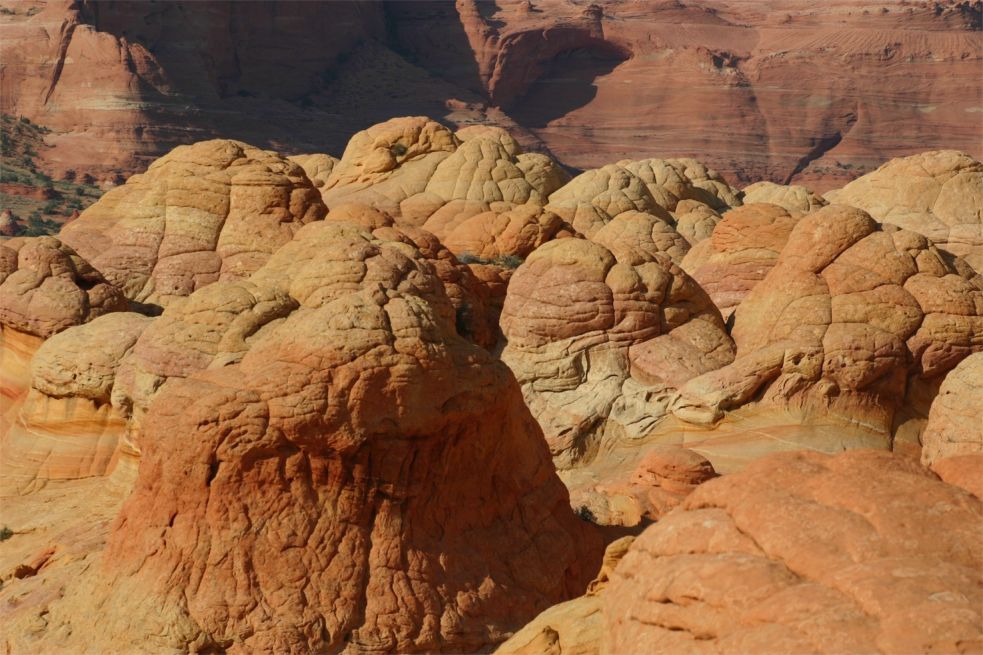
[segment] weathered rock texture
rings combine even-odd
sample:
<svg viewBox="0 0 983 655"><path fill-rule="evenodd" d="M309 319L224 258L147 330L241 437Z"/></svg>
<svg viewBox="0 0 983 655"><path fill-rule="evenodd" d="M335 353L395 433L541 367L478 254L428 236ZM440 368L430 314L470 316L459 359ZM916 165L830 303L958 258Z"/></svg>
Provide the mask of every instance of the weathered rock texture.
<svg viewBox="0 0 983 655"><path fill-rule="evenodd" d="M722 412L753 401L761 409L789 410L805 415L838 416L888 433L906 393L926 381L939 379L969 354L983 349L983 281L965 262L944 256L920 234L878 223L859 209L833 205L807 215L795 225L774 267L750 292L737 309L732 332L738 355L732 364L693 379L684 386L673 410L678 417L705 424L721 418Z"/></svg>
<svg viewBox="0 0 983 655"><path fill-rule="evenodd" d="M944 458L983 452L983 353L976 353L968 357L947 374L931 407L928 422L922 435L922 463L931 465Z"/></svg>
<svg viewBox="0 0 983 655"><path fill-rule="evenodd" d="M550 196L546 208L559 216L576 232L591 239L595 232L623 214L632 212L646 214L653 220L665 224L661 230L675 234L676 220L670 212L676 210L681 201L696 201L712 209L722 209L741 204L736 192L713 172L694 160L651 160L625 161L586 171L572 180ZM688 240L677 236L683 253L688 249Z"/></svg>
<svg viewBox="0 0 983 655"><path fill-rule="evenodd" d="M593 521L602 525L634 526L659 519L675 507L700 484L716 476L714 468L707 458L691 450L674 445L658 444L647 449L646 453L634 470L623 471L620 476L609 477L592 488L572 491L571 502L581 514L591 516Z"/></svg>
<svg viewBox="0 0 983 655"><path fill-rule="evenodd" d="M394 227L368 231L350 223L329 221L307 225L248 280L214 283L167 309L140 338L133 352L159 347L157 365L185 366L186 376L167 379L150 406L139 439L141 462L136 488L117 519L101 566L66 592L65 601L51 606L51 645L72 648L273 650L279 652L464 652L500 641L545 607L580 593L597 567L600 542L571 511L566 490L555 474L540 430L522 402L520 390L508 368L459 334L466 325L452 302L453 282L445 282L431 254Z"/></svg>
<svg viewBox="0 0 983 655"><path fill-rule="evenodd" d="M16 415L0 436L0 457L4 462L0 493L18 493L39 488L54 480L67 480L106 475L116 469L122 451L124 457L132 453L125 443L127 428L125 417L111 404L111 392L120 362L128 355L140 335L154 319L130 312L114 312L56 334L42 343L30 361L30 391L16 403Z"/></svg>
<svg viewBox="0 0 983 655"><path fill-rule="evenodd" d="M704 291L665 254L635 238L622 239L619 232L609 231L621 221L620 217L594 232L594 240L562 239L549 242L534 251L512 276L500 323L507 343L502 356L522 385L526 401L542 427L557 464L562 467L591 459L605 443L643 436L666 412L674 390L695 376L727 364L733 358L733 344L723 328L722 318Z"/></svg>
<svg viewBox="0 0 983 655"><path fill-rule="evenodd" d="M781 185L766 181L760 181L743 188L742 199L745 204L756 203L768 203L780 206L791 212L807 213L822 207L829 203L825 200L802 185Z"/></svg>
<svg viewBox="0 0 983 655"><path fill-rule="evenodd" d="M553 606L542 613L494 651L497 655L597 655L599 651L599 636L603 630L602 593L609 583L610 576L633 542L636 537L626 536L614 541L606 548L601 569L590 585L586 594L570 601Z"/></svg>
<svg viewBox="0 0 983 655"><path fill-rule="evenodd" d="M177 148L151 165L146 173L131 177L125 184L109 192L61 231L60 238L92 263L99 272L125 292L127 298L142 303L163 306L219 279L242 279L255 271L304 224L324 217L326 210L318 193L300 166L272 153L236 141L214 140Z"/></svg>
<svg viewBox="0 0 983 655"><path fill-rule="evenodd" d="M604 595L605 628L602 651L615 653L726 652L760 652L764 651L841 653L948 652L971 651L983 642L981 627L981 552L976 545L983 536L983 507L977 499L939 481L915 463L887 453L857 451L833 457L805 452L776 455L757 461L745 471L705 483L685 500L682 507L637 538L614 572Z"/></svg>
<svg viewBox="0 0 983 655"><path fill-rule="evenodd" d="M705 289L726 320L734 311L755 285L763 279L775 264L799 216L775 204L763 204L753 203L727 211L708 237L696 244L682 260L681 267Z"/></svg>
<svg viewBox="0 0 983 655"><path fill-rule="evenodd" d="M338 159L329 155L318 153L317 154L295 155L287 158L291 161L301 166L315 187L322 187L330 175L334 167L338 163Z"/></svg>
<svg viewBox="0 0 983 655"><path fill-rule="evenodd" d="M372 208L347 204L331 212L326 221L311 225L281 249L250 279L211 285L168 307L143 333L119 366L111 393L113 406L130 419L130 429L138 434L152 401L170 379L184 379L196 372L239 362L254 342L267 334L313 295L311 302L321 302L322 287L332 281L354 283L364 277L385 289L395 279L387 269L378 270L377 259L365 264L365 258L380 257L382 262L393 259L409 267L407 256L439 281L453 311L451 318L459 334L489 349L497 341L497 313L485 304L485 286L429 233L412 227L394 228L392 219Z"/></svg>
<svg viewBox="0 0 983 655"><path fill-rule="evenodd" d="M553 653L558 655L805 652L837 654L933 652L973 652L983 645L981 575L983 560L978 544L983 535L983 504L962 490L942 482L914 461L884 452L854 451L834 456L805 452L776 454L757 461L746 470L703 483L678 508L630 542L604 583L589 594L548 609L497 650L500 655Z"/></svg>
<svg viewBox="0 0 983 655"><path fill-rule="evenodd" d="M493 212L497 215L522 206L527 223L531 214L540 214L548 196L567 181L568 177L558 165L545 155L522 153L520 145L505 132L489 128L465 130L463 139L443 125L425 117L404 117L377 124L353 136L340 160L321 186L322 197L330 208L347 203L367 204L387 213L406 224L423 225L440 237L446 236L463 222L477 215ZM546 217L542 242L559 229L555 217ZM485 238L493 242L498 231L493 227ZM482 222L493 221L493 216L486 216Z"/></svg>
<svg viewBox="0 0 983 655"><path fill-rule="evenodd" d="M82 257L63 242L51 237L16 238L0 242L0 324L18 331L46 338L72 326L79 325L106 313L126 310L129 304L119 289L110 283Z"/></svg>
<svg viewBox="0 0 983 655"><path fill-rule="evenodd" d="M962 152L946 150L925 153L891 160L874 171L827 195L830 200L864 209L880 222L891 223L927 236L943 250L963 257L978 271L983 270L983 164Z"/></svg>

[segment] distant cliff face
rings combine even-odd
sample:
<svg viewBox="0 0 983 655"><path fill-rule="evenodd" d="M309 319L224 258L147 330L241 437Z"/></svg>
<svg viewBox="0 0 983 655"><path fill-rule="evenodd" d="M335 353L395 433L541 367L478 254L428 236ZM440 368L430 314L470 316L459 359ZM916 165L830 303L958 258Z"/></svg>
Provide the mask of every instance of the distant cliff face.
<svg viewBox="0 0 983 655"><path fill-rule="evenodd" d="M696 156L735 180L808 181L820 191L862 174L887 158L932 148L956 147L978 156L983 152L983 108L981 2L872 3L844 0L827 3L787 0L689 2L625 0L591 4L581 0L536 0L512 3L476 2L172 2L156 4L103 1L27 0L0 16L0 109L53 128L42 160L56 174L79 168L104 179L136 171L173 146L212 136L238 138L288 151L326 151L338 155L348 134L397 114L429 114L455 125L486 123L508 126L528 148L549 149L568 165L584 169L624 157Z"/></svg>

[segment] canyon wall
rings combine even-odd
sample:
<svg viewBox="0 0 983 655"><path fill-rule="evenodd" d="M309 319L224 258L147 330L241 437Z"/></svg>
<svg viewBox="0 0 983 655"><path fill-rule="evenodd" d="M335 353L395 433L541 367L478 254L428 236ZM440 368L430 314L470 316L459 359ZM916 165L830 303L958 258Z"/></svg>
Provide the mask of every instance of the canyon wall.
<svg viewBox="0 0 983 655"><path fill-rule="evenodd" d="M818 192L837 186L890 158L943 146L983 155L983 86L979 74L983 51L980 2L812 3L799 0L680 2L541 0L497 4L493 2L235 2L139 4L104 1L32 0L5 6L0 18L0 109L52 128L41 161L56 177L76 168L106 181L140 171L173 146L215 136L241 139L284 152L340 152L347 135L395 115L428 114L458 127L476 123L507 126L527 150L550 151L568 166L585 169L622 158L696 156L733 180L807 181Z"/></svg>

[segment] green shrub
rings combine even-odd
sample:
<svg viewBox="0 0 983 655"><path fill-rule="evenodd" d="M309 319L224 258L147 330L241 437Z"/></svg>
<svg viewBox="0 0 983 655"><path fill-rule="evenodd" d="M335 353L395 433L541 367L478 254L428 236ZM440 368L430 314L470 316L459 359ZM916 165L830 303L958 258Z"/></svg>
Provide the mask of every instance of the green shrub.
<svg viewBox="0 0 983 655"><path fill-rule="evenodd" d="M0 530L0 541L5 541L11 538L14 533L9 527L5 525Z"/></svg>

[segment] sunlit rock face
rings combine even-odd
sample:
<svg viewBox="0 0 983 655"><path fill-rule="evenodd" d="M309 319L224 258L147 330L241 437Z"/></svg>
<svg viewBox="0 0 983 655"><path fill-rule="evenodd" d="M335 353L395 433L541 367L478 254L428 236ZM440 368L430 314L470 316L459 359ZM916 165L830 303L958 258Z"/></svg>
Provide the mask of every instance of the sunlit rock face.
<svg viewBox="0 0 983 655"><path fill-rule="evenodd" d="M929 152L891 160L872 172L839 189L826 194L827 199L863 209L881 223L890 223L926 236L944 251L962 257L978 271L983 270L983 164L961 151L946 150Z"/></svg>
<svg viewBox="0 0 983 655"><path fill-rule="evenodd" d="M123 291L130 300L149 305L164 306L218 280L242 279L254 272L304 224L324 218L326 211L318 192L299 165L275 154L236 141L213 140L180 147L158 160L145 173L131 177L125 184L112 190L61 231L60 238L91 262L92 266Z"/></svg>
<svg viewBox="0 0 983 655"><path fill-rule="evenodd" d="M970 354L983 349L983 287L979 276L963 261L946 256L922 235L890 225L882 226L861 210L834 204L797 221L774 266L737 307L731 333L738 350L734 363L686 382L673 410L681 419L706 424L723 418L723 412L749 403L762 411L792 411L818 417L835 416L890 434L895 414L904 402L906 392L921 381L938 380Z"/></svg>
<svg viewBox="0 0 983 655"><path fill-rule="evenodd" d="M725 365L733 359L733 343L724 330L723 321L707 294L665 254L644 239L604 238L622 220L620 216L595 233L593 240L575 238L552 241L537 249L512 276L500 323L507 343L501 358L515 371L530 409L542 426L558 466L566 467L592 459L605 442L641 437L667 413L674 390L692 378Z"/></svg>
<svg viewBox="0 0 983 655"><path fill-rule="evenodd" d="M346 650L471 652L501 640L546 606L577 594L592 577L600 557L600 541L570 508L567 492L556 476L541 431L523 402L510 369L461 335L468 321L459 317L435 253L392 226L371 231L351 221L322 221L306 227L247 280L213 283L169 307L142 332L118 371L110 395L123 409L146 402L137 442L141 462L134 490L114 523L101 565L68 589L56 622L70 631L63 644L78 648L209 648L300 651ZM73 393L106 396L109 370L92 361ZM65 373L37 358L35 385L60 394ZM96 630L70 627L99 615ZM150 402L138 395L154 391Z"/></svg>

